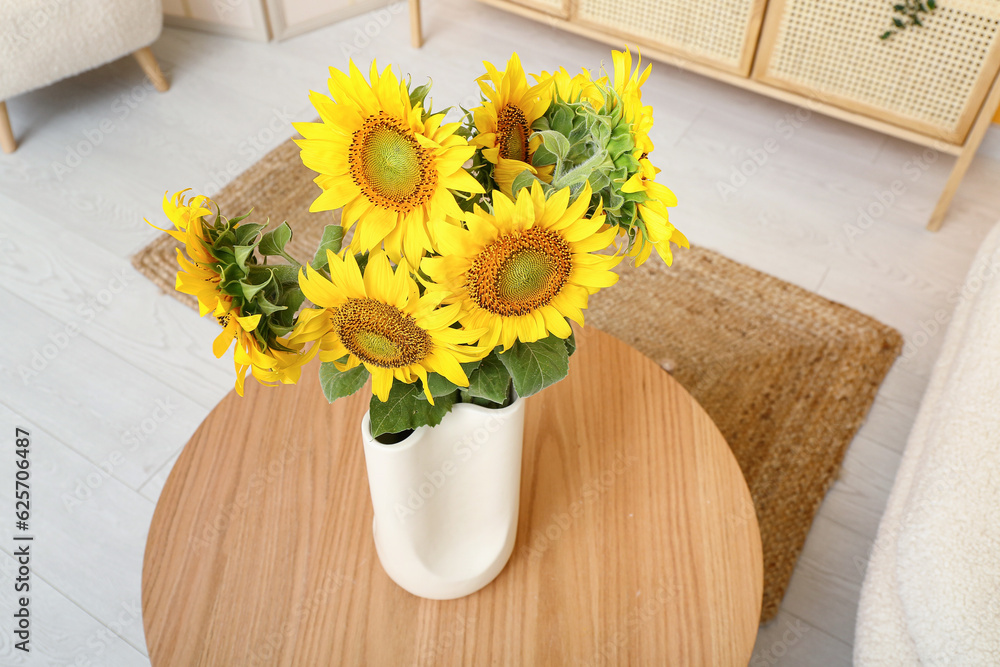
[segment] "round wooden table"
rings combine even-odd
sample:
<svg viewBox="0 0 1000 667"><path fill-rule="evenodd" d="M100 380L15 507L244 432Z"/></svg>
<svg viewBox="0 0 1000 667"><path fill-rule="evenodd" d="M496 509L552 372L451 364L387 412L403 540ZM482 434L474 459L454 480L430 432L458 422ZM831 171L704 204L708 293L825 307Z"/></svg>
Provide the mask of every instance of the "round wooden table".
<svg viewBox="0 0 1000 667"><path fill-rule="evenodd" d="M383 573L372 543L372 515L358 425L368 403L367 389L331 406L324 400L314 368L305 370L300 385L266 389L248 381L245 399L230 393L208 417L179 456L156 508L146 547L143 576L143 620L153 667L382 665L747 665L755 641L762 594L762 552L756 517L746 485L726 442L700 406L659 366L619 340L592 329L581 331L569 378L528 400L519 527L514 554L498 579L476 594L450 602L420 599L399 588Z"/></svg>

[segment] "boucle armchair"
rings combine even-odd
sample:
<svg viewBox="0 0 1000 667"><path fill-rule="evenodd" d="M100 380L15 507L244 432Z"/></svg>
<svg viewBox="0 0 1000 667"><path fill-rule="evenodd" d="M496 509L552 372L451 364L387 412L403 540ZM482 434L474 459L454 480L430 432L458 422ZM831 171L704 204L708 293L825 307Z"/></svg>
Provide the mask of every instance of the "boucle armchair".
<svg viewBox="0 0 1000 667"><path fill-rule="evenodd" d="M158 91L164 92L169 86L148 46L158 38L162 29L162 13L161 0L0 0L0 149L9 154L17 148L7 111L6 101L15 96L96 67L129 54L133 55Z"/></svg>
<svg viewBox="0 0 1000 667"><path fill-rule="evenodd" d="M1000 228L997 224L984 241L964 283L954 291L957 303L907 444L869 560L860 599L854 645L855 667L980 667L1000 665L1000 489L1000 245ZM942 336L942 319L928 318ZM924 323L925 341L936 333Z"/></svg>

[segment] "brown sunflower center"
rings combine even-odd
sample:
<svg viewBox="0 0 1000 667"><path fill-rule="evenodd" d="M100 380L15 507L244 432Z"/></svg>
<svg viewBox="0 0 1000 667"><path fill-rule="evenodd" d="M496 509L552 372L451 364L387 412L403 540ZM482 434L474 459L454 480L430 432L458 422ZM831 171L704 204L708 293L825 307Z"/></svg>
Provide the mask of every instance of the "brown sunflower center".
<svg viewBox="0 0 1000 667"><path fill-rule="evenodd" d="M332 319L334 330L347 350L365 362L383 368L398 368L422 361L429 354L432 345L429 334L418 326L413 317L390 305L368 298L355 298L349 300L337 310Z"/></svg>
<svg viewBox="0 0 1000 667"><path fill-rule="evenodd" d="M572 268L572 255L569 245L558 233L548 230L533 228L516 235L500 237L477 255L467 273L467 286L470 297L481 308L499 316L515 316L528 314L548 304L561 290L568 278Z"/></svg>
<svg viewBox="0 0 1000 667"><path fill-rule="evenodd" d="M527 162L529 156L528 137L530 132L525 115L517 106L508 104L498 113L496 136L496 144L499 149L499 157L512 159Z"/></svg>
<svg viewBox="0 0 1000 667"><path fill-rule="evenodd" d="M431 150L420 145L409 128L399 120L380 112L365 120L361 128L354 133L348 159L353 180L369 200L377 206L401 212L408 212L430 200L435 191L437 180L437 173L432 164L433 158Z"/></svg>

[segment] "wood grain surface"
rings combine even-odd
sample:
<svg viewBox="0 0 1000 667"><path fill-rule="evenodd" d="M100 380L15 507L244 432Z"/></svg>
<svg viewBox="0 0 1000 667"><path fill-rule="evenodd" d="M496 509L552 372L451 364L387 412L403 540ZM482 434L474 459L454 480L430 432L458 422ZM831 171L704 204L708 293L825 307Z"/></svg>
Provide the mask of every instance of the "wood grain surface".
<svg viewBox="0 0 1000 667"><path fill-rule="evenodd" d="M762 547L749 494L730 449L703 410L668 374L629 346L594 329L582 333L569 378L528 402L518 540L511 561L494 582L476 594L454 601L427 601L404 592L383 573L372 544L372 517L358 424L368 401L364 392L327 406L311 368L298 386L268 389L249 383L244 400L231 394L211 413L181 454L156 508L146 548L143 577L143 616L153 667L208 665L746 665L755 641L762 589Z"/></svg>

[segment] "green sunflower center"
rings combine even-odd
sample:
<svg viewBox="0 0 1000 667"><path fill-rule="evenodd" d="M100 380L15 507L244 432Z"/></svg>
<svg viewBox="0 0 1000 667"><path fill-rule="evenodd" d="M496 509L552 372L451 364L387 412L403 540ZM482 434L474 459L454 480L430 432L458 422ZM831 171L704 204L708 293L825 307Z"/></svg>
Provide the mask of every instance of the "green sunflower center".
<svg viewBox="0 0 1000 667"><path fill-rule="evenodd" d="M377 206L401 212L407 212L428 201L434 193L437 180L437 171L433 168L431 151L418 143L411 129L403 125L402 121L382 112L366 119L361 128L355 132L349 152L349 161L352 178L369 200Z"/></svg>
<svg viewBox="0 0 1000 667"><path fill-rule="evenodd" d="M418 326L413 317L390 305L368 298L355 298L349 300L337 310L332 319L333 327L341 342L350 353L367 363L383 368L400 368L422 361L431 351L431 340L429 334Z"/></svg>
<svg viewBox="0 0 1000 667"><path fill-rule="evenodd" d="M528 136L530 132L525 115L517 106L507 104L498 115L496 135L496 143L499 149L499 157L512 159L527 162L529 157Z"/></svg>
<svg viewBox="0 0 1000 667"><path fill-rule="evenodd" d="M515 251L502 265L497 277L497 290L502 299L509 302L523 302L533 300L546 293L559 271L555 258L532 248Z"/></svg>
<svg viewBox="0 0 1000 667"><path fill-rule="evenodd" d="M477 255L467 273L467 286L470 297L481 308L499 316L516 316L529 314L546 305L562 290L572 269L572 252L567 242L555 231L533 228L516 235L500 237Z"/></svg>

